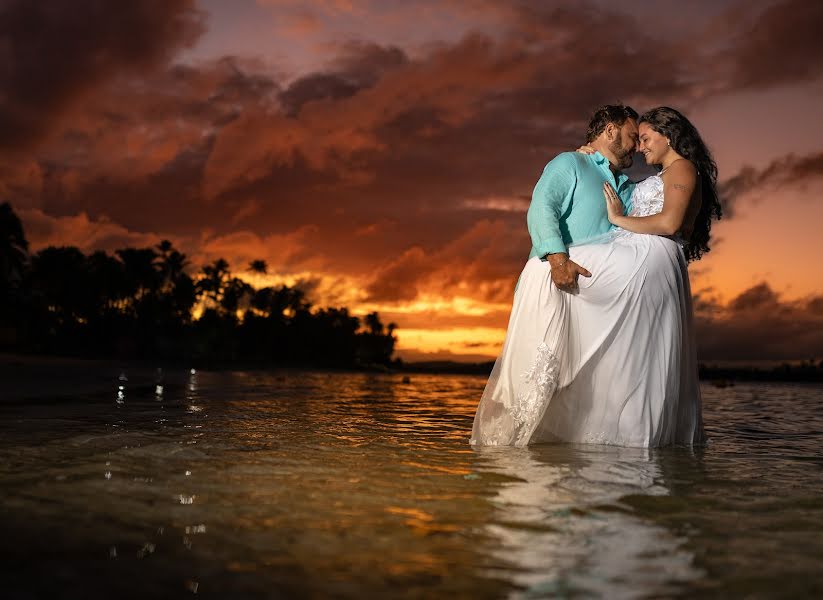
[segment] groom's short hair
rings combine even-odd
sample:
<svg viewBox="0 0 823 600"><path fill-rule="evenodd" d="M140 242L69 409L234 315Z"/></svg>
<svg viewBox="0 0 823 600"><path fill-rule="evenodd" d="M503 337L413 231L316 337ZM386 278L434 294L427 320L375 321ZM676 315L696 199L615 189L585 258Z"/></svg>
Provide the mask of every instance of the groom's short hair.
<svg viewBox="0 0 823 600"><path fill-rule="evenodd" d="M630 107L622 104L602 106L596 110L589 123L586 136L586 142L589 143L595 140L604 130L609 123L612 123L619 127L623 125L628 119L638 120L638 113Z"/></svg>

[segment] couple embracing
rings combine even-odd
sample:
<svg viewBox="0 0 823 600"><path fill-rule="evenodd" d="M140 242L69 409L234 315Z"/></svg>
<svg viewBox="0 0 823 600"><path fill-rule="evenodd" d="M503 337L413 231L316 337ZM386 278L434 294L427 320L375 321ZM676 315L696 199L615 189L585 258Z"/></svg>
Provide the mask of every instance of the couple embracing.
<svg viewBox="0 0 823 600"><path fill-rule="evenodd" d="M707 252L711 220L721 214L716 188L717 167L696 129L680 112L667 107L654 108L641 116L625 105L609 105L599 108L590 121L585 147L558 155L545 168L535 188L526 219L533 246L517 286L505 341L477 409L470 443L477 445L516 445L557 441L647 447L676 444L700 444L704 439L687 262ZM647 163L659 167L659 173L635 184L621 171L631 166L635 151L642 152Z"/></svg>

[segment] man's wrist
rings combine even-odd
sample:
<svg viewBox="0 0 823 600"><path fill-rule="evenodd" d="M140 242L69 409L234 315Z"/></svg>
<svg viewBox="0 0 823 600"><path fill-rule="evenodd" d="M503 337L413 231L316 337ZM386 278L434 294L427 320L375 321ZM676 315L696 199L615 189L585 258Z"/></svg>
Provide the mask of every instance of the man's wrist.
<svg viewBox="0 0 823 600"><path fill-rule="evenodd" d="M569 258L568 254L564 252L557 253L546 254L546 259L550 264L553 269L558 268L562 268L568 262Z"/></svg>

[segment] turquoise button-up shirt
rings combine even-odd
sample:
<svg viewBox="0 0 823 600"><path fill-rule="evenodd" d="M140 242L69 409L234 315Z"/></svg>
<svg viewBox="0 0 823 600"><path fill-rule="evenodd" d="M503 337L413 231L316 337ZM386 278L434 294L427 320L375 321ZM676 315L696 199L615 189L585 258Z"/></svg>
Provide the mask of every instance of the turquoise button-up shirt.
<svg viewBox="0 0 823 600"><path fill-rule="evenodd" d="M527 215L528 228L532 241L532 247L529 257L543 257L547 254L567 251L568 245L584 243L600 236L614 228L608 219L602 183L608 182L615 188L628 212L631 208L631 195L635 185L625 174L620 173L616 178L610 169L608 160L599 152L589 155L576 152L564 152L548 163L534 189Z"/></svg>

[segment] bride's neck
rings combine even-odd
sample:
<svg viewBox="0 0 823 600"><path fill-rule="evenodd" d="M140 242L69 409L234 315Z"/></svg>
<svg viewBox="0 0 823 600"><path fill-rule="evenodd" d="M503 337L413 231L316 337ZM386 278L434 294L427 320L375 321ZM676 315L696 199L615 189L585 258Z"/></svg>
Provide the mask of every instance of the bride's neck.
<svg viewBox="0 0 823 600"><path fill-rule="evenodd" d="M684 158L676 152L674 150L670 150L661 160L660 167L661 165L661 170L666 170L676 161Z"/></svg>

